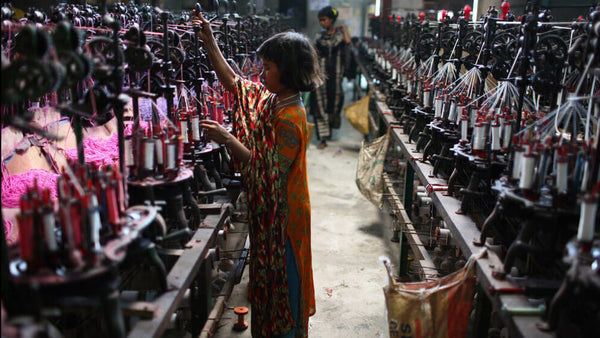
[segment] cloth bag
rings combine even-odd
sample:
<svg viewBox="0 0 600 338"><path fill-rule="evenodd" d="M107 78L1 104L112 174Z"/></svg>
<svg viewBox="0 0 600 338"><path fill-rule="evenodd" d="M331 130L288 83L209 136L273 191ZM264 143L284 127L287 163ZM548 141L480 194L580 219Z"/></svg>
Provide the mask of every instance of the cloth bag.
<svg viewBox="0 0 600 338"><path fill-rule="evenodd" d="M471 256L463 268L451 274L434 281L405 283L397 283L393 277L390 265L386 264L390 284L383 288L385 297L389 330L390 337L423 337L446 338L465 337L468 317L471 311L475 285L474 268L476 260L484 254L485 250L480 253Z"/></svg>
<svg viewBox="0 0 600 338"><path fill-rule="evenodd" d="M368 135L370 130L369 119L369 105L370 95L366 95L366 96L359 100L353 103L348 105L343 108L347 119L348 119L353 127L364 135Z"/></svg>
<svg viewBox="0 0 600 338"><path fill-rule="evenodd" d="M382 209L383 205L383 196L384 188L382 175L389 142L389 130L385 135L370 142L363 141L359 153L358 163L356 177L356 183L359 190L365 197L379 208Z"/></svg>

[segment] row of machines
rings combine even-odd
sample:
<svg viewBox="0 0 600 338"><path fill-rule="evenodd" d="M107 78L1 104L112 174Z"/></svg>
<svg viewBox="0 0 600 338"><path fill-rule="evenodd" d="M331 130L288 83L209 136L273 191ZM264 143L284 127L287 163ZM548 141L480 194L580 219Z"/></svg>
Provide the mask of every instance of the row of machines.
<svg viewBox="0 0 600 338"><path fill-rule="evenodd" d="M529 0L522 15L513 14L507 2L500 3L475 21L471 16L471 8L467 6L452 17L442 10L438 18L428 18L424 15L373 17L369 21L372 37L363 39L358 53L377 90L383 94L398 127L421 156L418 160L432 165L431 177L443 179L447 184L442 187L428 186L427 189L441 190L460 201L460 213L471 216L481 235L468 241L495 251L504 264L494 269L493 278L511 281L516 287L511 292L537 299L545 322L539 329L553 331L558 335L595 336L599 334L597 325L600 294L600 239L598 235L600 194L600 7L593 6L582 11L581 16L568 22L555 22L550 11L541 7L541 1ZM435 218L437 239L445 242L450 233L429 210L430 201L424 189L407 192L415 196L414 216L428 223Z"/></svg>
<svg viewBox="0 0 600 338"><path fill-rule="evenodd" d="M246 16L237 15L236 1L217 0L196 4L194 9L173 13L151 4L116 2L110 6L60 2L47 11L29 7L19 19L11 3L2 5L2 198L3 209L2 278L3 335L117 337L209 334L214 328L206 326L215 296L222 295L227 276L239 281L247 254L243 238L239 247L225 250L227 234L239 220L238 233L242 233L245 210L241 190L242 180L226 148L206 140L197 124L201 119L213 119L230 129L235 100L219 83L197 36L199 28L191 25L191 17L201 12L212 24L218 43L228 61L240 75L257 81L259 71L254 51L265 38L288 27L284 18L257 13L253 3L249 3Z"/></svg>

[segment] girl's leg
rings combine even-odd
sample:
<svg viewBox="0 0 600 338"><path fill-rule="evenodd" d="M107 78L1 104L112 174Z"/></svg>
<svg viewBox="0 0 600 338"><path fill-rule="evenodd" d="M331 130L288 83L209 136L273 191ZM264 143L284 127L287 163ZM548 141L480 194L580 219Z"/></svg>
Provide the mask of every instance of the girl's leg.
<svg viewBox="0 0 600 338"><path fill-rule="evenodd" d="M274 336L274 338L294 338L298 332L298 327L302 326L299 322L300 296L300 279L292 246L289 237L286 244L286 263L288 275L289 299L292 316L295 323L294 328L286 334Z"/></svg>

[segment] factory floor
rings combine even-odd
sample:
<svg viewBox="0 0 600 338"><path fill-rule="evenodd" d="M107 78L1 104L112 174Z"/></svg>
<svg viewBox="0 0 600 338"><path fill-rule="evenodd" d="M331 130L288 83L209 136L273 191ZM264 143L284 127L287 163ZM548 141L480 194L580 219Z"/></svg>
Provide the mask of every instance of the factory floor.
<svg viewBox="0 0 600 338"><path fill-rule="evenodd" d="M385 305L382 287L386 281L385 269L378 262L380 255L391 256L389 226L384 226L379 210L361 195L356 186L355 181L358 154L363 136L343 117L341 129L334 131L333 138L323 150L316 149L318 142L314 134L307 153L308 177L312 210L312 247L314 279L316 302L316 314L309 319L309 336L318 338L323 337L382 337L385 327ZM233 312L233 307L244 306L251 308L247 298L248 272L247 266L241 282L234 287L214 338L251 337L251 329L240 332L232 330L237 317ZM352 91L346 91L346 103L352 102ZM252 325L249 313L246 320Z"/></svg>

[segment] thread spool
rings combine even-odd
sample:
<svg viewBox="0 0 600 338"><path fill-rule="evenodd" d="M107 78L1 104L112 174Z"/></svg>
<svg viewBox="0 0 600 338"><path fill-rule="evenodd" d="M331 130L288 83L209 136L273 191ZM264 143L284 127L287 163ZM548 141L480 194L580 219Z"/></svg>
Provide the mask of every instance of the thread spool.
<svg viewBox="0 0 600 338"><path fill-rule="evenodd" d="M192 133L192 139L195 141L199 141L200 139L199 116L193 116L191 117Z"/></svg>
<svg viewBox="0 0 600 338"><path fill-rule="evenodd" d="M145 170L150 171L154 170L154 163L155 151L154 153L155 144L154 140L150 138L144 138L143 143L144 143L144 147L143 151L144 159L143 165Z"/></svg>
<svg viewBox="0 0 600 338"><path fill-rule="evenodd" d="M492 137L491 146L491 150L494 151L500 151L501 149L500 141L501 135L501 127L499 123L496 123L491 126L491 139Z"/></svg>
<svg viewBox="0 0 600 338"><path fill-rule="evenodd" d="M416 194L415 202L416 201L420 201L423 197L427 197L427 193L426 192L422 192L418 191Z"/></svg>
<svg viewBox="0 0 600 338"><path fill-rule="evenodd" d="M166 161L165 165L166 169L169 169L173 170L176 168L177 150L177 144L172 140L168 140L166 146Z"/></svg>
<svg viewBox="0 0 600 338"><path fill-rule="evenodd" d="M28 265L32 263L34 258L33 235L33 203L27 194L20 199L20 208L21 212L17 215L17 219L19 227L19 241L20 255L23 260L28 263Z"/></svg>
<svg viewBox="0 0 600 338"><path fill-rule="evenodd" d="M225 228L218 231L218 237L222 238L224 242L226 239L227 241L227 235L228 231L227 228Z"/></svg>
<svg viewBox="0 0 600 338"><path fill-rule="evenodd" d="M512 123L509 121L504 121L503 126L503 149L508 149L510 143L512 131Z"/></svg>
<svg viewBox="0 0 600 338"><path fill-rule="evenodd" d="M56 235L55 231L56 225L56 221L53 208L49 189L45 189L42 193L43 199L43 213L42 218L44 233L44 239L47 247L50 252L54 252L58 251L58 243L56 239Z"/></svg>
<svg viewBox="0 0 600 338"><path fill-rule="evenodd" d="M457 105L456 100L451 100L449 114L449 118L448 116L449 121L454 122L456 122L458 109Z"/></svg>
<svg viewBox="0 0 600 338"><path fill-rule="evenodd" d="M133 145L132 135L129 135L125 137L124 142L125 165L129 167L134 166Z"/></svg>
<svg viewBox="0 0 600 338"><path fill-rule="evenodd" d="M431 205L432 201L432 198L427 196L423 196L425 197L421 197L419 201L421 207L422 206L427 206Z"/></svg>
<svg viewBox="0 0 600 338"><path fill-rule="evenodd" d="M530 152L522 156L521 175L519 185L519 189L531 189L533 185L534 179L535 163L536 159L534 154Z"/></svg>
<svg viewBox="0 0 600 338"><path fill-rule="evenodd" d="M520 178L521 172L521 168L523 155L523 151L520 147L519 149L515 149L514 156L513 167L512 174L512 178L516 180Z"/></svg>
<svg viewBox="0 0 600 338"><path fill-rule="evenodd" d="M164 163L164 139L161 134L161 136L157 137L154 139L155 147L156 161L157 165L163 165Z"/></svg>
<svg viewBox="0 0 600 338"><path fill-rule="evenodd" d="M215 246L215 247L209 249L207 254L207 258L209 258L214 262L219 260L220 258L220 248L219 246Z"/></svg>
<svg viewBox="0 0 600 338"><path fill-rule="evenodd" d="M485 131L483 123L479 122L475 124L473 132L473 139L472 143L473 145L473 150L480 151L484 150L485 144Z"/></svg>
<svg viewBox="0 0 600 338"><path fill-rule="evenodd" d="M95 194L89 194L85 196L89 214L89 221L90 241L94 252L98 252L102 250L100 242L100 233L102 225L98 208L98 203L97 198Z"/></svg>
<svg viewBox="0 0 600 338"><path fill-rule="evenodd" d="M423 106L426 108L432 107L431 106L430 100L431 96L431 91L428 86L426 88L423 92Z"/></svg>
<svg viewBox="0 0 600 338"><path fill-rule="evenodd" d="M556 185L558 193L566 193L568 188L568 158L564 156L559 156L557 159L557 165Z"/></svg>
<svg viewBox="0 0 600 338"><path fill-rule="evenodd" d="M180 120L179 122L180 136L183 137L183 143L189 143L188 133L188 129L187 120Z"/></svg>
<svg viewBox="0 0 600 338"><path fill-rule="evenodd" d="M435 234L435 238L436 242L441 243L445 245L449 245L450 239L451 237L451 233L449 229L442 228L440 227L436 227Z"/></svg>
<svg viewBox="0 0 600 338"><path fill-rule="evenodd" d="M461 140L465 141L463 142L468 142L468 125L469 123L468 118L467 116L463 114L463 115L461 118Z"/></svg>
<svg viewBox="0 0 600 338"><path fill-rule="evenodd" d="M244 320L244 316L249 313L248 312L248 308L242 306L234 308L234 312L238 317L237 321L234 324L233 329L237 331L242 331L247 329L248 327L248 323Z"/></svg>
<svg viewBox="0 0 600 338"><path fill-rule="evenodd" d="M598 209L598 197L591 194L587 194L584 199L581 205L580 219L577 236L578 241L586 242L590 242L593 240L595 231L595 222Z"/></svg>

